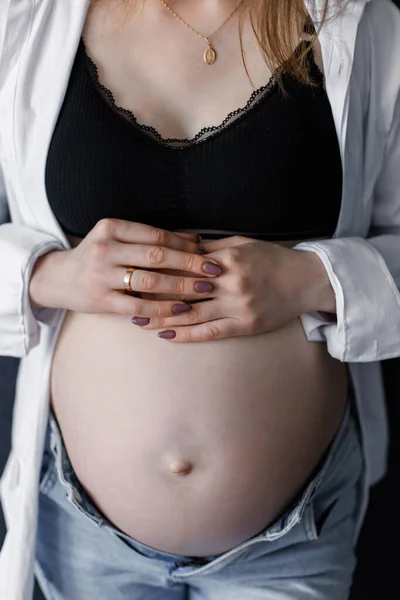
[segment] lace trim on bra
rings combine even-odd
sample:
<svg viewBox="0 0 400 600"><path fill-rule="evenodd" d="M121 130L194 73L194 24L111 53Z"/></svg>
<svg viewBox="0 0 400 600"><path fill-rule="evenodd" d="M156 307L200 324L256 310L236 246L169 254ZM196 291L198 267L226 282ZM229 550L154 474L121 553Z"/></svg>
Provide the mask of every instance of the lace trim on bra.
<svg viewBox="0 0 400 600"><path fill-rule="evenodd" d="M121 116L147 135L149 135L161 144L172 148L179 149L185 148L203 142L221 132L226 130L228 126L236 122L247 115L253 107L257 106L261 100L267 97L276 90L278 90L278 82L272 74L267 83L253 91L245 106L239 108L229 112L225 119L219 124L214 126L205 126L192 138L188 139L184 138L165 138L152 126L139 123L136 117L132 111L117 105L113 92L100 82L99 73L97 65L87 53L83 37L81 37L80 44L85 61L88 66L96 87L109 106ZM314 59L313 52L310 53L312 63L316 68L322 84L324 76Z"/></svg>
<svg viewBox="0 0 400 600"><path fill-rule="evenodd" d="M130 110L117 105L112 91L106 87L100 82L98 68L96 64L87 53L83 38L81 38L82 51L87 64L88 64L96 86L114 110L127 120L133 124L139 129L149 134L161 144L178 149L200 143L208 139L223 130L229 125L247 114L251 108L257 105L259 101L278 87L275 77L272 75L266 84L259 88L253 91L245 106L231 111L223 121L219 125L203 127L194 137L189 139L181 138L165 138L152 126L139 123L134 113Z"/></svg>

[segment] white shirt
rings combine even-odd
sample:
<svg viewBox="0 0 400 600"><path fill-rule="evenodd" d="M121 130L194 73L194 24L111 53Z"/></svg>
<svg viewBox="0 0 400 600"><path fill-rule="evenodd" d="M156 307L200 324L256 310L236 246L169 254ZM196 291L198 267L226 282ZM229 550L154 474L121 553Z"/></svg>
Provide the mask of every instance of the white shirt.
<svg viewBox="0 0 400 600"><path fill-rule="evenodd" d="M329 353L338 360L349 363L361 419L366 470L365 490L384 475L386 467L387 431L383 388L379 361L400 355L400 12L389 0L351 0L349 8L336 19L326 23L319 36L322 52L327 88L341 151L344 175L341 211L333 239L300 243L299 250L316 252L325 266L336 296L337 322L328 321L323 313L304 314L301 319L308 341L325 341ZM28 284L33 264L37 257L53 248L69 249L68 242L51 210L46 196L44 176L47 152L64 96L87 12L88 0L0 0L0 164L5 186L0 185L0 218L7 200L13 223L0 225L0 354L21 357L13 421L12 448L1 483L1 495L8 531L0 557L0 600L28 600L32 599L34 554L37 519L38 480L49 405L49 376L54 346L65 315L64 310L46 309L33 312L29 305ZM311 16L317 16L310 0L305 0ZM320 201L324 202L324 189L319 189ZM321 9L324 0L316 0L317 9Z"/></svg>

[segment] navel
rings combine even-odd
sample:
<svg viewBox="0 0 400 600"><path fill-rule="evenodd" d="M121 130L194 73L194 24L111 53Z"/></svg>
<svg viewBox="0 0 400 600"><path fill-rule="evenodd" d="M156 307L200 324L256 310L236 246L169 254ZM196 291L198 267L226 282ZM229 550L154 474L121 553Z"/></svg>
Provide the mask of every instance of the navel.
<svg viewBox="0 0 400 600"><path fill-rule="evenodd" d="M193 463L187 460L177 459L169 461L169 469L172 474L180 476L185 476L191 473L193 469Z"/></svg>

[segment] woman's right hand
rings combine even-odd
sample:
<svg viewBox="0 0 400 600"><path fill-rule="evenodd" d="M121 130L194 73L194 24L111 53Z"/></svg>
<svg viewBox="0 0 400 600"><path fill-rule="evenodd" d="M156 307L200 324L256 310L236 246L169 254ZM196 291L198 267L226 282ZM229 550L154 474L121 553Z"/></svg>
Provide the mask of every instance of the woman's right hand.
<svg viewBox="0 0 400 600"><path fill-rule="evenodd" d="M194 285L199 281L207 282L202 277L214 277L220 273L207 271L207 264L218 265L215 261L197 254L200 245L193 241L191 234L186 236L139 223L115 219L101 219L77 247L63 251L53 251L40 257L35 263L30 282L29 292L32 308L43 307L60 308L83 313L115 313L123 315L146 317L166 317L177 314L177 300L143 299L125 293L123 289L123 279L128 266L138 267L131 275L131 287L134 291L165 295L177 295L182 298L182 304L185 297L207 298L212 296L211 291L198 291ZM182 272L177 275L158 273L157 269L165 269ZM199 278L192 276L200 273Z"/></svg>

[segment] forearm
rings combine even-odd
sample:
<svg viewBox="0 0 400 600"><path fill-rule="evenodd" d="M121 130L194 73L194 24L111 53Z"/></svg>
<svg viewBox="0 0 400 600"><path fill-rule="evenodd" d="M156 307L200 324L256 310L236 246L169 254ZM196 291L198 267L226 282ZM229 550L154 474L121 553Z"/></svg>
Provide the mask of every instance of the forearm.
<svg viewBox="0 0 400 600"><path fill-rule="evenodd" d="M41 256L62 248L62 243L52 235L17 223L7 223L0 226L0 355L21 357L26 356L40 341L40 329L39 324L53 326L57 318L57 310L53 310L49 304L49 310L39 308L35 314L32 312L29 294L29 284L34 266ZM44 304L35 299L39 306Z"/></svg>

